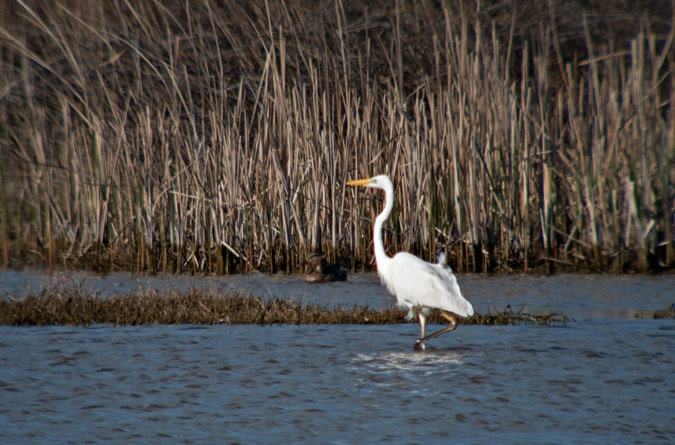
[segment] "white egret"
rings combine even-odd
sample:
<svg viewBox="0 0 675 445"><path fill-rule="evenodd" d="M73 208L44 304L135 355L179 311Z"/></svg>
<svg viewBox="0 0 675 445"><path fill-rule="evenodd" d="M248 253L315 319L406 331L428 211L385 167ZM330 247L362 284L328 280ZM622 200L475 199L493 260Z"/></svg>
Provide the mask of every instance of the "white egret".
<svg viewBox="0 0 675 445"><path fill-rule="evenodd" d="M396 298L399 305L409 309L408 320L418 316L421 332L420 338L415 345L414 350L424 350L426 341L456 328L455 316L468 317L474 314L473 307L462 295L455 276L450 268L445 266L445 254L440 254L437 264L429 263L407 252L400 252L391 258L385 252L382 239L382 226L392 211L394 198L393 185L388 176L380 175L371 178L346 182L350 186L364 186L383 190L385 194L385 205L383 210L376 218L373 231L374 251L378 273L382 282ZM443 317L450 322L449 326L425 337L425 322L432 309L440 309Z"/></svg>

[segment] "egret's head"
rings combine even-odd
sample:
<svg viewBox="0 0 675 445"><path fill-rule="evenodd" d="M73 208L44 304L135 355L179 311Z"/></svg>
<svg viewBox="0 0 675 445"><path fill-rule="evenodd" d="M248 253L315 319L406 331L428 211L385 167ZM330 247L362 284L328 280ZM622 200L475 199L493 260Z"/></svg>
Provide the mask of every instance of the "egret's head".
<svg viewBox="0 0 675 445"><path fill-rule="evenodd" d="M366 179L356 180L345 183L350 186L364 186L373 188L384 189L387 185L391 186L391 182L386 175L379 175Z"/></svg>

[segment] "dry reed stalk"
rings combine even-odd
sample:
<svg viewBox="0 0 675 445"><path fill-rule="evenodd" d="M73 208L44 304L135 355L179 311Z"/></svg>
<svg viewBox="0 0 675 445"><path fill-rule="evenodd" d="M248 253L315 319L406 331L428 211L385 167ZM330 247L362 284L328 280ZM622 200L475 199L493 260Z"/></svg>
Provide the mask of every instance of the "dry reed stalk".
<svg viewBox="0 0 675 445"><path fill-rule="evenodd" d="M397 202L385 236L391 250L411 250L430 260L440 250L448 252L452 266L464 271L507 270L570 264L580 267L648 270L675 265L673 172L673 26L642 24L628 40L601 39L596 16L586 15L577 29L584 39L572 41L564 3L550 2L541 12L538 31L530 33L519 10L496 3L490 6L502 16L449 3L437 10L397 2L389 9L360 7L338 1L326 12L301 3L155 3L141 0L88 8L40 2L15 4L16 20L0 25L2 64L0 112L6 119L1 142L8 150L3 187L21 190L23 206L5 216L3 244L18 253L21 247L6 240L29 234L29 246L50 265L95 260L97 267L230 272L257 269L295 271L311 249L322 248L332 260L354 268L372 265L370 230L382 198L374 194L358 200L341 186L349 178L387 172L395 181Z"/></svg>

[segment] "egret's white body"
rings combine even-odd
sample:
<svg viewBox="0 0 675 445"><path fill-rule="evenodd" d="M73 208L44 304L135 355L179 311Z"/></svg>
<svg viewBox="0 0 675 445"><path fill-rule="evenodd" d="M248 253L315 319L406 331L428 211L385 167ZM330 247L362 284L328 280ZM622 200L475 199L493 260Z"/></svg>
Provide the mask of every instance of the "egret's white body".
<svg viewBox="0 0 675 445"><path fill-rule="evenodd" d="M445 266L445 255L440 254L437 265L427 262L407 252L401 252L390 258L385 252L382 239L382 226L392 211L394 195L393 185L387 176L381 175L367 179L348 182L347 185L359 185L383 190L385 194L385 205L383 210L376 218L373 231L374 250L378 273L382 282L396 298L398 304L409 309L408 318L419 317L421 337L416 345L416 349L423 349L426 340L455 328L456 323L451 314L466 317L474 315L473 307L462 295L455 276L450 268ZM450 314L441 313L450 322L451 326L425 338L425 324L426 318L434 307Z"/></svg>

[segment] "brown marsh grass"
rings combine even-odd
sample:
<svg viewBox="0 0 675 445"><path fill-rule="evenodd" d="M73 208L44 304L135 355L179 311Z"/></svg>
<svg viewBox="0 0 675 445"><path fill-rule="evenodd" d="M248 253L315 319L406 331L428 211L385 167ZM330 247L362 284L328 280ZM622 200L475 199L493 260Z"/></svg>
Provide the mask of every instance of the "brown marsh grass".
<svg viewBox="0 0 675 445"><path fill-rule="evenodd" d="M173 324L360 324L393 324L406 322L406 312L397 307L374 309L364 306L326 308L317 304L303 304L297 301L275 298L266 299L242 292L234 291L224 294L194 290L186 293L169 292L162 294L151 291L146 291L133 295L116 295L105 298L75 290L48 289L20 300L10 298L0 300L0 325L80 325L101 324L124 325ZM568 318L559 314L533 315L507 310L476 314L470 318L457 320L463 324L498 325L523 323L548 325L554 323L566 323ZM437 313L428 318L430 323L446 323Z"/></svg>
<svg viewBox="0 0 675 445"><path fill-rule="evenodd" d="M0 25L0 261L6 266L37 262L43 265L111 269L236 272L250 270L295 271L316 248L326 252L328 260L354 269L372 266L371 223L381 206L381 195L345 189L345 180L384 172L394 179L397 200L386 238L390 251L409 250L429 260L444 250L454 268L463 271L526 270L539 267L625 271L672 269L675 264L675 132L674 19L672 2L653 1L634 6L611 0L600 6L571 1L404 2L350 1L317 2L256 0L249 2L114 0L103 2L20 0L3 3Z"/></svg>
<svg viewBox="0 0 675 445"><path fill-rule="evenodd" d="M654 315L653 316L654 319L675 319L675 303L671 304L668 308L661 310L655 311Z"/></svg>

